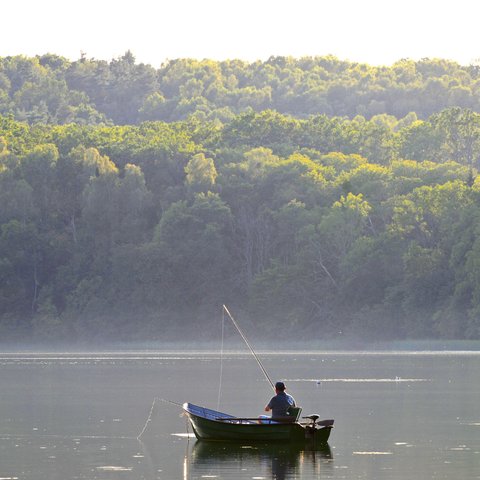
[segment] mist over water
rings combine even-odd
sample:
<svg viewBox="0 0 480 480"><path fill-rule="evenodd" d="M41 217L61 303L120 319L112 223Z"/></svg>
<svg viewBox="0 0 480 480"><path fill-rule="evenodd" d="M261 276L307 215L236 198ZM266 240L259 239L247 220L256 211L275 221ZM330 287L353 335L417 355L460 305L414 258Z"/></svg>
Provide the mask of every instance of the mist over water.
<svg viewBox="0 0 480 480"><path fill-rule="evenodd" d="M89 353L0 353L0 477L11 479L104 479L121 478L138 479L215 478L241 479L280 478L288 479L339 478L397 479L402 478L480 478L480 414L477 406L480 396L480 357L479 353L405 352L394 354L356 352L262 352L259 356L272 379L283 379L305 414L317 413L323 418L335 418L328 449L316 450L257 445L212 445L195 441L179 407L162 399L181 404L187 401L241 416L257 416L272 395L271 389L251 355L243 352L195 352L195 345L191 350L170 352L144 351ZM155 398L151 419L140 440L136 438L144 426Z"/></svg>

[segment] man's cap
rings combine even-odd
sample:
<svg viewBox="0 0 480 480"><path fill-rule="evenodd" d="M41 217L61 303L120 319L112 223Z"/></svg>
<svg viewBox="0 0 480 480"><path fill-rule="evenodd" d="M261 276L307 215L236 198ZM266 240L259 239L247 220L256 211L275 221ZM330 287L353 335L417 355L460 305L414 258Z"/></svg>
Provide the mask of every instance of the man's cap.
<svg viewBox="0 0 480 480"><path fill-rule="evenodd" d="M284 383L279 381L275 385L275 389L280 390L285 390L285 388L286 388Z"/></svg>

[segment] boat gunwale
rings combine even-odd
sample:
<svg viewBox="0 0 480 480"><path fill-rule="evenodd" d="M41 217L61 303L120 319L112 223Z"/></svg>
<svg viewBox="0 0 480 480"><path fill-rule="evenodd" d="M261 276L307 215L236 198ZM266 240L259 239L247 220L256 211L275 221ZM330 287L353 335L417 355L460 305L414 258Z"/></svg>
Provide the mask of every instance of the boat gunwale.
<svg viewBox="0 0 480 480"><path fill-rule="evenodd" d="M313 422L301 422L295 421L289 418L255 417L237 417L193 404L189 402L185 402L182 407L187 414L196 416L205 420L214 421L225 424L242 424L242 422L250 422L244 425L248 425L258 424L263 425L274 425L278 424L285 425L297 424L303 427L311 426ZM334 420L320 420L316 425L323 427L333 427ZM210 418L205 414L206 410L211 414L221 414L222 416ZM199 414L195 409L190 409L189 405L197 408L203 410L204 415Z"/></svg>

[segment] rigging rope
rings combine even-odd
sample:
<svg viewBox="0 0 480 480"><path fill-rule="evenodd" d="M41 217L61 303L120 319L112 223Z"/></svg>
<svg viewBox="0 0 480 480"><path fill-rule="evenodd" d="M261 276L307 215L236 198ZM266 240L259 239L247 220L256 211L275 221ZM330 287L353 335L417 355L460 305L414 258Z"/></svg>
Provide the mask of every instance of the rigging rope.
<svg viewBox="0 0 480 480"><path fill-rule="evenodd" d="M225 317L224 310L222 310L222 335L221 342L220 363L220 372L219 385L217 401L217 410L220 410L220 403L222 386L223 372L223 364L224 342L224 333Z"/></svg>
<svg viewBox="0 0 480 480"><path fill-rule="evenodd" d="M257 356L246 337L229 311L225 305L223 305L223 309L227 314L230 318L235 327L243 339L250 350L262 371L264 375L270 384L273 390L275 391L275 387L273 383L265 369L263 365Z"/></svg>

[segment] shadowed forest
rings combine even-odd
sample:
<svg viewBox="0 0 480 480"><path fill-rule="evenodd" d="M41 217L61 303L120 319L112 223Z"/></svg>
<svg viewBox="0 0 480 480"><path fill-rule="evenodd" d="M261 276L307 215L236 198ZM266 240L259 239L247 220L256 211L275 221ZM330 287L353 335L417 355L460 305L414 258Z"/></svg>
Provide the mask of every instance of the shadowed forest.
<svg viewBox="0 0 480 480"><path fill-rule="evenodd" d="M39 341L171 340L189 330L188 338L209 339L225 302L251 330L266 338L466 339L480 339L480 150L480 68L437 59L403 60L385 68L348 62L332 57L272 57L267 62L172 60L157 68L137 63L131 52L109 62L82 57L74 63L56 55L0 58L0 337L5 341Z"/></svg>

